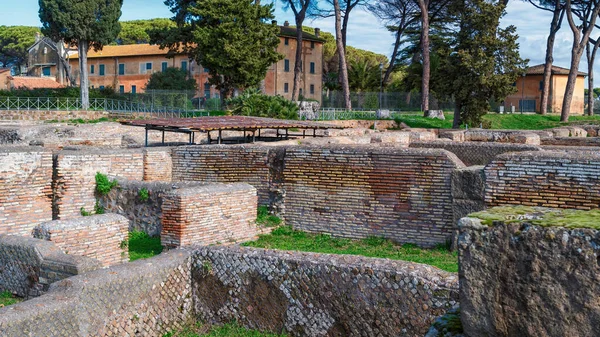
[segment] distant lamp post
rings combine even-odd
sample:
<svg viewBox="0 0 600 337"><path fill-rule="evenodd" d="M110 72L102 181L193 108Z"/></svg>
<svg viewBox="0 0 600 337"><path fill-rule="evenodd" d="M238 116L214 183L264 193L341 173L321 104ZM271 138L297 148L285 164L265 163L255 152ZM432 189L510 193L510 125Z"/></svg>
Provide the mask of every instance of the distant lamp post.
<svg viewBox="0 0 600 337"><path fill-rule="evenodd" d="M523 114L524 110L524 97L525 83L526 73L523 73L522 82L522 91L521 108L521 114Z"/></svg>

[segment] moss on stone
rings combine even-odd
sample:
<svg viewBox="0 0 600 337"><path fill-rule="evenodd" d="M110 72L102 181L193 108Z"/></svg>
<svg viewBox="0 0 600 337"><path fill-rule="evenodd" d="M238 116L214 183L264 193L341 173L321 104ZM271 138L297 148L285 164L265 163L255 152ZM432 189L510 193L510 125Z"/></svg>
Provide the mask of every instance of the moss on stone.
<svg viewBox="0 0 600 337"><path fill-rule="evenodd" d="M556 209L540 207L514 206L502 206L475 213L470 214L469 217L480 219L482 224L490 226L495 222L512 223L528 223L539 226L546 227L583 228L600 229L600 210L592 210L588 211L565 209Z"/></svg>

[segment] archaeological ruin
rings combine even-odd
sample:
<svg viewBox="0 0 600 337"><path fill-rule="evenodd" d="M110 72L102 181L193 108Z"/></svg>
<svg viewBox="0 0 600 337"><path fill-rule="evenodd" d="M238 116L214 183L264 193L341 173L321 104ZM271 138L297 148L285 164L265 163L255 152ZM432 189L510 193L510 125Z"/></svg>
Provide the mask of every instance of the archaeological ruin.
<svg viewBox="0 0 600 337"><path fill-rule="evenodd" d="M542 131L401 129L391 121L345 121L329 122L306 133L296 125L286 132L265 128L254 140L247 129L220 130L217 143L204 132L167 133L111 122L95 124L41 123L42 113L29 115L30 121L16 120L0 123L0 292L6 291L26 300L0 309L0 336L162 336L196 322L219 324L235 321L248 328L300 336L460 336L433 325L441 317L460 308L461 336L600 336L600 307L596 302L600 255L600 126L580 125ZM263 205L295 229L342 238L379 237L424 247L448 244L458 251L458 274L420 263L347 255L334 255L242 247L238 245L270 230L256 224L257 208ZM128 263L127 236L133 230L160 237L164 252L151 258ZM99 192L98 177L105 179L106 190Z"/></svg>

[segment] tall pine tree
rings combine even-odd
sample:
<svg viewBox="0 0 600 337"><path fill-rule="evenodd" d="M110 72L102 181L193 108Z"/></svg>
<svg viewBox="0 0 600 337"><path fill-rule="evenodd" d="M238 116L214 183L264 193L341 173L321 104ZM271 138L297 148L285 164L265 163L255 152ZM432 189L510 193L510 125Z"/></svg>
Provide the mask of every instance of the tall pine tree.
<svg viewBox="0 0 600 337"><path fill-rule="evenodd" d="M516 30L514 26L499 29L499 20L505 13L506 5L503 0L455 0L450 10L459 26L453 40L453 50L444 65L446 92L453 94L456 102L453 127L457 128L464 123L470 125L479 125L482 116L490 110L489 99L503 100L507 95L515 92L516 88L512 85L520 74L524 71L527 61L521 58L518 49Z"/></svg>
<svg viewBox="0 0 600 337"><path fill-rule="evenodd" d="M86 110L89 106L89 85L87 61L87 54L90 48L101 50L103 46L114 41L120 31L119 21L123 0L39 0L39 16L42 23L42 33L56 41L62 40L69 44L76 44L79 52L80 83L82 108Z"/></svg>

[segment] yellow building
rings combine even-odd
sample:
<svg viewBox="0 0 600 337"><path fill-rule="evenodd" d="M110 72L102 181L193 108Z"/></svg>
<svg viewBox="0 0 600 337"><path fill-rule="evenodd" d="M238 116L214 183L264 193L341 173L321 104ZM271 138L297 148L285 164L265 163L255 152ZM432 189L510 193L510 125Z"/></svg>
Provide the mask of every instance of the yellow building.
<svg viewBox="0 0 600 337"><path fill-rule="evenodd" d="M543 87L543 81L544 65L541 64L527 68L525 75L518 78L515 84L518 91L506 98L504 106L514 106L517 112L540 112L541 102L541 95ZM564 96L569 72L569 69L553 66L550 84L550 93L548 102L548 113L561 113ZM586 72L578 72L571 107L571 114L583 114L585 105L584 100L584 89Z"/></svg>
<svg viewBox="0 0 600 337"><path fill-rule="evenodd" d="M112 87L117 91L123 93L142 93L152 73L163 71L168 67L177 67L185 70L196 80L199 89L198 96L209 98L218 96L218 91L208 83L208 70L192 61L185 55L179 53L172 58L167 57L168 50L162 50L156 45L143 44L127 45L105 46L102 50L97 52L90 50L88 54L88 71L91 87L96 88ZM270 95L282 95L290 100L293 87L295 56L296 50L296 28L290 27L287 21L280 29L278 52L284 55L284 59L271 66L268 71L265 78L265 92ZM301 87L299 93L304 97L321 101L322 83L322 60L324 40L320 38L320 32L317 28L314 34L303 32ZM72 54L69 59L70 65L74 72L76 78L79 79L78 54ZM56 68L52 67L51 72L56 76Z"/></svg>

